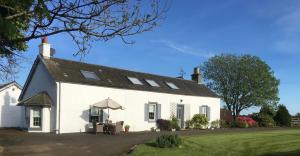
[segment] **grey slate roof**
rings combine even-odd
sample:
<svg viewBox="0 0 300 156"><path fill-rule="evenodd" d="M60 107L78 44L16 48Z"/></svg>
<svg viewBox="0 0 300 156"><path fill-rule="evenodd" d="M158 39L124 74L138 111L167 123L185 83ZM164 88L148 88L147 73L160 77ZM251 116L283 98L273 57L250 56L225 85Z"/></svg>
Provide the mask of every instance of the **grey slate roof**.
<svg viewBox="0 0 300 156"><path fill-rule="evenodd" d="M204 85L200 83L200 85L195 82L190 80L186 80L151 74L132 71L121 69L104 66L85 63L67 60L56 58L51 58L49 59L42 59L42 61L45 65L49 72L56 81L66 82L80 84L100 86L115 88L127 89L156 92L165 93L185 95L199 96L210 97L219 97ZM87 79L82 75L81 70L90 71L95 73L101 80L93 80ZM134 85L128 80L127 76L134 77L138 78L144 85ZM156 81L161 87L153 87L148 84L144 79L150 79ZM180 89L172 89L164 82L173 82Z"/></svg>
<svg viewBox="0 0 300 156"><path fill-rule="evenodd" d="M40 106L51 107L52 103L52 101L50 97L47 92L40 92L35 95L27 99L23 100L18 103L18 106Z"/></svg>

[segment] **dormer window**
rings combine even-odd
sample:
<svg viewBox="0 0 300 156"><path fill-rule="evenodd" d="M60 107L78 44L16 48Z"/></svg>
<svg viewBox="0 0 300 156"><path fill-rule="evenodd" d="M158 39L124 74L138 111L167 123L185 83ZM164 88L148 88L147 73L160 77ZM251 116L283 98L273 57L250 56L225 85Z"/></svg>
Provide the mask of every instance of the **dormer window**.
<svg viewBox="0 0 300 156"><path fill-rule="evenodd" d="M93 72L89 71L81 70L82 75L87 79L94 80L100 80L100 78Z"/></svg>
<svg viewBox="0 0 300 156"><path fill-rule="evenodd" d="M154 80L146 79L145 80L146 82L153 87L160 87L159 84L157 84Z"/></svg>
<svg viewBox="0 0 300 156"><path fill-rule="evenodd" d="M167 85L172 89L179 89L174 83L170 82L166 82Z"/></svg>
<svg viewBox="0 0 300 156"><path fill-rule="evenodd" d="M127 77L131 82L132 84L139 85L143 85L143 83L138 79L134 77Z"/></svg>

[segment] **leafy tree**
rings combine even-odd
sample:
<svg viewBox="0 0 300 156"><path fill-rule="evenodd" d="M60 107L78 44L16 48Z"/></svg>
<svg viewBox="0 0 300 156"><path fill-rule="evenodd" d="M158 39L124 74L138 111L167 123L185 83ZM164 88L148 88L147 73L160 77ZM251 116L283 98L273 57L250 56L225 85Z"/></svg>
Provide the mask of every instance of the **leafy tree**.
<svg viewBox="0 0 300 156"><path fill-rule="evenodd" d="M0 0L0 78L5 78L2 74L12 74L11 68L14 68L17 61L16 57L28 49L27 42L30 40L62 33L68 34L77 45L78 51L73 54L82 56L87 54L92 42L99 41L107 41L118 36L124 43L134 43L127 37L152 30L163 18L166 12L169 3L167 1L153 0L146 1L134 0L74 0L24 0L20 1L16 0Z"/></svg>
<svg viewBox="0 0 300 156"><path fill-rule="evenodd" d="M291 116L288 111L287 109L284 105L280 105L279 104L278 109L274 118L274 121L275 119L277 125L282 126L290 126L291 124Z"/></svg>
<svg viewBox="0 0 300 156"><path fill-rule="evenodd" d="M221 54L222 55L215 56L211 58L206 62L204 64L202 68L204 72L204 78L206 82L208 87L217 93L222 99L225 103L227 108L232 112L234 119L238 116L242 110L255 106L272 105L276 105L279 99L278 96L278 90L279 80L275 77L273 72L269 66L263 61L259 58L255 56L247 55L243 55Z"/></svg>
<svg viewBox="0 0 300 156"><path fill-rule="evenodd" d="M261 108L259 113L262 114L268 115L272 117L274 117L276 113L276 108L274 106L270 105L263 105Z"/></svg>

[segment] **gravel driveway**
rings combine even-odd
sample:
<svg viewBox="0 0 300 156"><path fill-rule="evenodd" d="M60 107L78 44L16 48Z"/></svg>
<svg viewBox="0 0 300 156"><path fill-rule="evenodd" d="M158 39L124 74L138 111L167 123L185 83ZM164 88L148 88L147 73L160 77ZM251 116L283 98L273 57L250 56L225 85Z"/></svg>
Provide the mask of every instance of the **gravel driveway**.
<svg viewBox="0 0 300 156"><path fill-rule="evenodd" d="M0 156L60 156L90 156L122 155L126 155L134 145L144 143L149 140L153 139L160 135L167 133L175 133L181 135L197 135L215 133L227 133L242 132L255 131L276 130L281 128L274 129L262 128L251 128L247 129L229 129L207 130L190 130L175 132L139 132L116 135L113 136L100 134L98 135L86 133L60 134L62 135L48 134L39 134L29 133L17 130L11 129L0 129Z"/></svg>

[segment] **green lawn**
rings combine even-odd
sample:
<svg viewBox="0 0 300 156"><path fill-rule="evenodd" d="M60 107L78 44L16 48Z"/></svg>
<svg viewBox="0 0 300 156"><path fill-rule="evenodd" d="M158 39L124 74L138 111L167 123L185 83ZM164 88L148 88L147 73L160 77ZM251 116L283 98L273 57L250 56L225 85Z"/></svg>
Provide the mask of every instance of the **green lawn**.
<svg viewBox="0 0 300 156"><path fill-rule="evenodd" d="M182 147L176 148L166 149L153 147L153 141L146 144L140 145L134 150L131 156L182 156L247 156L300 156L300 129L291 129L289 130L279 130L259 132L247 132L233 133L215 134L211 134L195 136L183 137L183 142Z"/></svg>

